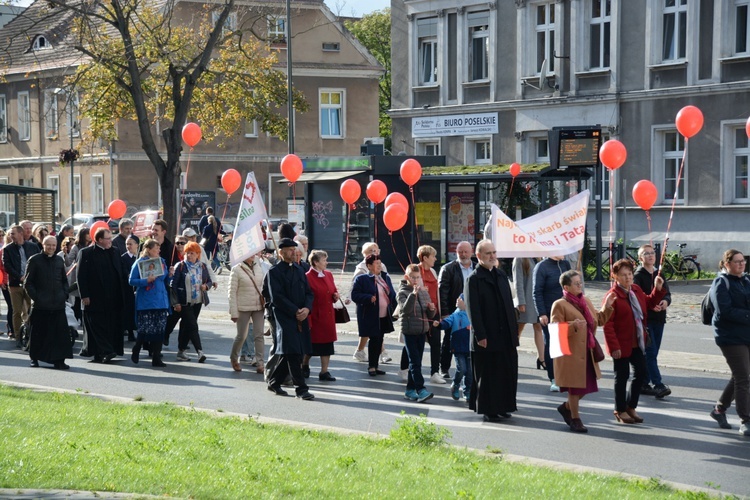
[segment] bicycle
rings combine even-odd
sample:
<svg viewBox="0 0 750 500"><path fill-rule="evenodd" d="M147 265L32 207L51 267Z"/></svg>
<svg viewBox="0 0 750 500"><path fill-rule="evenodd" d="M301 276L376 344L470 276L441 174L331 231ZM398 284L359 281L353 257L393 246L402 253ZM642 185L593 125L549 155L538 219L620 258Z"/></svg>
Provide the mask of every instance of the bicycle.
<svg viewBox="0 0 750 500"><path fill-rule="evenodd" d="M214 259L210 259L212 269L217 275L221 274L224 268L231 269L230 262L230 258L231 240L227 241L222 241L217 244L216 253L216 259L219 262L218 267Z"/></svg>
<svg viewBox="0 0 750 500"><path fill-rule="evenodd" d="M701 268L700 263L696 260L698 255L692 254L683 254L683 249L687 246L686 242L678 245L678 252L668 252L663 261L661 273L665 280L670 280L676 276L680 276L683 280L694 279L700 279L701 273Z"/></svg>

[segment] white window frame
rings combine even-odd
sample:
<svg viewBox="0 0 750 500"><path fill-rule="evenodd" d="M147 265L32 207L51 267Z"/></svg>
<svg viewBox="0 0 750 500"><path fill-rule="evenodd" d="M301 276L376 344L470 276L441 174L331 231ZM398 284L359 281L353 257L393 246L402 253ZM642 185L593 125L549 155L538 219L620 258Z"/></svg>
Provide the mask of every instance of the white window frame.
<svg viewBox="0 0 750 500"><path fill-rule="evenodd" d="M68 94L69 97L66 103L66 127L70 138L71 134L74 138L80 137L80 123L78 122L80 101L78 93L74 91ZM73 125L71 133L70 126L71 122ZM72 113L72 119L70 118Z"/></svg>
<svg viewBox="0 0 750 500"><path fill-rule="evenodd" d="M47 50L52 48L52 47L48 39L42 35L38 35L34 40L32 44L32 50L34 51Z"/></svg>
<svg viewBox="0 0 750 500"><path fill-rule="evenodd" d="M466 61L468 70L467 79L471 82L482 82L490 80L490 76L491 40L489 27L491 22L490 11L478 11L467 13L467 21L468 43L467 48L468 52ZM478 75L474 64L475 48L475 44L478 40L483 46L482 68Z"/></svg>
<svg viewBox="0 0 750 500"><path fill-rule="evenodd" d="M0 211L6 212L10 212L10 194L0 194ZM9 177L5 176L0 176L0 183L5 185L9 184Z"/></svg>
<svg viewBox="0 0 750 500"><path fill-rule="evenodd" d="M661 40L660 46L659 59L663 62L677 62L686 61L688 57L688 0L660 0L661 6L660 24L661 28L659 32ZM671 41L671 45L672 49L669 55L666 52L665 23L668 16L672 18L674 23ZM670 6L666 5L667 1L672 1L676 5ZM681 20L684 15L684 28ZM684 54L680 53L684 45Z"/></svg>
<svg viewBox="0 0 750 500"><path fill-rule="evenodd" d="M438 35L440 27L440 23L438 18L433 16L414 20L414 25L416 36L416 64L414 65L416 72L416 81L418 86L437 86L439 82L441 68L439 51L438 50ZM425 78L424 68L429 66L431 70L429 77ZM427 56L424 49L429 47L429 53ZM429 57L428 65L425 66L425 59Z"/></svg>
<svg viewBox="0 0 750 500"><path fill-rule="evenodd" d="M244 121L243 128L244 126L244 138L258 138L258 127L257 120L252 120L250 121Z"/></svg>
<svg viewBox="0 0 750 500"><path fill-rule="evenodd" d="M44 114L45 134L45 139L55 140L59 138L59 125L58 104L57 95L54 90L44 90L44 105L43 110Z"/></svg>
<svg viewBox="0 0 750 500"><path fill-rule="evenodd" d="M547 70L548 75L554 75L555 69L555 61L554 56L556 44L555 41L557 17L555 11L555 1L549 1L547 2L541 2L530 6L533 10L532 15L534 30L534 40L533 44L534 50L532 58L534 71L533 72L534 76L540 74L542 64L544 59L548 61ZM538 45L540 35L544 35L544 52L541 61L539 58L540 53ZM544 8L545 14L545 23L539 23L537 13L539 8ZM556 19L550 22L551 17Z"/></svg>
<svg viewBox="0 0 750 500"><path fill-rule="evenodd" d="M56 214L60 212L60 175L47 175L47 188L56 191L55 202L55 206L54 210Z"/></svg>
<svg viewBox="0 0 750 500"><path fill-rule="evenodd" d="M678 143L682 141L684 148L684 138L676 129L673 124L668 125L656 125L652 127L652 161L653 169L651 178L656 185L659 195L658 204L671 205L674 194L674 188L668 193L666 187L667 182L666 175L666 161L674 161L676 166L675 176L678 174L683 155L683 150L675 151L665 151L666 145L666 135L675 133ZM688 201L688 192L689 170L688 165L685 166L680 184L680 189L682 192L682 198L677 198L676 205L686 205Z"/></svg>
<svg viewBox="0 0 750 500"><path fill-rule="evenodd" d="M235 31L237 26L237 16L236 12L230 12L226 20L225 21L222 33L225 36ZM220 10L213 10L211 19L212 21L212 26L215 26L221 14Z"/></svg>
<svg viewBox="0 0 750 500"><path fill-rule="evenodd" d="M5 94L0 94L0 143L8 143L8 132L7 107L7 102Z"/></svg>
<svg viewBox="0 0 750 500"><path fill-rule="evenodd" d="M736 188L731 190L733 202L742 203L750 203L750 186L748 186L748 182L750 182L750 172L748 172L748 163L750 163L750 144L746 143L745 147L737 147L736 138L739 135L744 137L746 142L748 139L744 127L736 127L731 129L732 137L732 157L733 161L731 167L731 178L733 186L734 187L739 176L737 175L736 164L738 158L744 158L746 170L744 176L745 188L746 192L744 197L738 197L736 194Z"/></svg>
<svg viewBox="0 0 750 500"><path fill-rule="evenodd" d="M345 130L346 119L345 121L346 111L346 94L345 89L337 88L320 88L318 92L319 112L319 134L322 139L343 139L346 135ZM328 133L324 133L324 127L323 113L329 114L338 111L339 127L339 134ZM329 102L324 104L323 99L324 94L331 96L338 94L340 95L340 104L333 104Z"/></svg>
<svg viewBox="0 0 750 500"><path fill-rule="evenodd" d="M18 139L21 141L31 141L31 119L30 96L28 91L18 92L17 100L18 110Z"/></svg>
<svg viewBox="0 0 750 500"><path fill-rule="evenodd" d="M465 136L464 140L465 162L466 165L489 165L493 163L493 157L492 136ZM479 158L476 153L476 148L479 143L487 143L487 154L488 158Z"/></svg>
<svg viewBox="0 0 750 500"><path fill-rule="evenodd" d="M103 174L91 174L91 193L90 197L91 201L91 213L98 214L104 213L104 185Z"/></svg>
<svg viewBox="0 0 750 500"><path fill-rule="evenodd" d="M73 188L74 202L74 213L80 213L85 212L81 203L82 199L82 189L81 174L74 174L74 184ZM71 213L71 218L73 215Z"/></svg>
<svg viewBox="0 0 750 500"><path fill-rule="evenodd" d="M267 34L269 42L273 44L285 44L287 40L286 18L282 15L268 15L266 19L267 21ZM281 24L282 28L278 29Z"/></svg>
<svg viewBox="0 0 750 500"><path fill-rule="evenodd" d="M588 21L588 35L587 52L588 68L591 70L604 70L610 67L612 60L611 40L612 20L611 16L612 10L611 0L586 0L586 14ZM598 46L599 60L595 62L593 53L594 45L593 32L595 27L599 27L599 35ZM597 18L593 16L593 7L598 4L600 14ZM605 52L607 60L609 61L605 61Z"/></svg>
<svg viewBox="0 0 750 500"><path fill-rule="evenodd" d="M414 148L417 155L430 156L439 156L441 153L441 138L423 138L421 139L416 139L414 144ZM429 151L432 147L432 152Z"/></svg>
<svg viewBox="0 0 750 500"><path fill-rule="evenodd" d="M731 25L731 45L729 53L735 56L746 56L750 55L750 0L734 0L731 10L734 15L729 17ZM745 15L744 20L745 24L744 43L744 50L738 50L738 44L741 35L738 31L738 24L741 18L739 11L742 7L745 11Z"/></svg>
<svg viewBox="0 0 750 500"><path fill-rule="evenodd" d="M742 148L736 148L736 133L745 134L745 121L741 120L726 120L721 122L721 142L720 147L721 153L721 195L720 204L750 204L750 186L748 186L748 196L744 198L736 196L736 161L739 156L746 156L748 163L748 174L747 179L750 184L750 141L748 141L748 147Z"/></svg>

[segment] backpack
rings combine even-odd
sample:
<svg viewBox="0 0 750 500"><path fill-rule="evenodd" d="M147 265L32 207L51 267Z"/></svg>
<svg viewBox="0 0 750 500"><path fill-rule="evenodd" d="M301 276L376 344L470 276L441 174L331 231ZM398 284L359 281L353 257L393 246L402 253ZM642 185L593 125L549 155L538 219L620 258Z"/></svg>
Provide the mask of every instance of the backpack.
<svg viewBox="0 0 750 500"><path fill-rule="evenodd" d="M702 299L700 307L702 324L707 325L711 325L713 316L715 312L715 307L713 303L710 298L711 289L709 290ZM718 276L724 282L728 289L729 285L727 278L724 276ZM714 285L717 284L715 280Z"/></svg>

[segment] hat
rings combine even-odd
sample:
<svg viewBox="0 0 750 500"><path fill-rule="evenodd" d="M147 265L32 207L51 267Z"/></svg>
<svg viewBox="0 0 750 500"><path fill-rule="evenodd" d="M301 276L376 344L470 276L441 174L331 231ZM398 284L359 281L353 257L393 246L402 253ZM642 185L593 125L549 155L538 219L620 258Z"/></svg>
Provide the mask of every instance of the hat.
<svg viewBox="0 0 750 500"><path fill-rule="evenodd" d="M190 238L191 237L197 236L197 234L195 230L190 227L189 227L182 231L182 236Z"/></svg>
<svg viewBox="0 0 750 500"><path fill-rule="evenodd" d="M283 238L279 240L278 248L281 249L291 247L297 247L297 243L293 240L289 238Z"/></svg>

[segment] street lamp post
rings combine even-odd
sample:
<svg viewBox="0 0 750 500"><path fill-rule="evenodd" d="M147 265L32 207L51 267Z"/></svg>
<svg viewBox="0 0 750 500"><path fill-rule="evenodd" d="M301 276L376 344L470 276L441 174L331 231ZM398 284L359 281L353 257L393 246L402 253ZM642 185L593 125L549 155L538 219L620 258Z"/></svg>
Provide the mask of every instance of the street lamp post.
<svg viewBox="0 0 750 500"><path fill-rule="evenodd" d="M62 88L57 88L53 93L58 94L67 93L68 97L68 102L66 107L68 114L68 122L70 145L70 150L72 154L74 144L73 136L74 124L73 109L72 105L73 99L73 93ZM70 218L72 219L75 213L75 200L74 177L74 161L71 157L70 164Z"/></svg>

